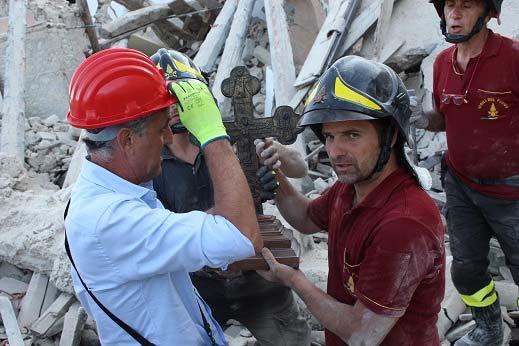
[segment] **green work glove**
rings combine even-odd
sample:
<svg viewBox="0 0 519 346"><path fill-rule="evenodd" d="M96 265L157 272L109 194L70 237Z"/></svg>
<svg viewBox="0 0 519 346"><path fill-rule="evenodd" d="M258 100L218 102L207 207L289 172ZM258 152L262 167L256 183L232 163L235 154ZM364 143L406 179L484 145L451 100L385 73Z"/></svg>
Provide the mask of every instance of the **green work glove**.
<svg viewBox="0 0 519 346"><path fill-rule="evenodd" d="M180 121L197 140L202 148L209 143L216 140L225 139L229 139L222 121L221 114L209 89L203 82L193 79L188 80L180 80L172 82L168 84L168 90L177 97L178 100Z"/></svg>

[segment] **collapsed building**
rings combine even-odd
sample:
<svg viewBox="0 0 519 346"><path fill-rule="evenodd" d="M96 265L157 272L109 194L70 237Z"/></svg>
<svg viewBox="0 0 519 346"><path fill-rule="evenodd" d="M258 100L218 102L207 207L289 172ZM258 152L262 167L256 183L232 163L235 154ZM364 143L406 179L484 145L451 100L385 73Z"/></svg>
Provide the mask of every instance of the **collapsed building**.
<svg viewBox="0 0 519 346"><path fill-rule="evenodd" d="M233 109L219 88L234 66L243 65L261 82L261 91L252 98L255 117L272 117L277 106L288 105L300 112L303 99L320 75L335 59L346 54L356 54L386 63L398 72L409 89L414 89L427 108L432 108L432 64L437 54L446 47L436 15L427 0L380 1L376 0L287 0L282 3L268 0L185 0L169 1L133 0L73 1L29 0L24 11L26 33L20 38L8 31L11 2L0 3L0 56L5 57L13 40L21 39L24 49L22 65L15 68L12 59L0 59L0 98L2 141L10 140L9 134L23 137L22 150L0 153L0 300L1 323L0 342L7 340L13 345L17 336L26 344L98 345L94 322L89 320L73 296L68 262L63 247L64 235L63 212L85 151L78 129L70 128L64 119L68 109L68 84L74 70L85 57L99 50L115 46L134 48L151 55L161 46L186 52L208 75L213 92L225 117L233 118ZM323 146L311 132L305 131L294 145L301 151L309 165L309 176L296 182L302 192L311 197L318 196L337 180ZM416 130L415 164L428 170L432 176L430 194L441 209L446 203L439 176L441 153L447 148L444 134ZM444 345L449 345L474 325L451 281L447 267L447 286L438 323L438 329ZM325 290L327 277L327 234L319 233L312 236L296 235L302 260L300 268L319 286ZM518 318L514 284L498 243L492 242L490 255L491 267L509 326ZM519 28L514 20L519 16L519 4L505 1L501 27L492 22L492 28L507 36L519 38ZM230 321L225 332L231 345L254 345L254 338L238 323ZM5 113L14 96L23 104L22 121L15 125ZM316 345L325 343L321 326L299 302L314 331L313 339ZM21 94L5 95L9 81L18 78L24 87ZM274 205L266 202L264 212L282 218ZM508 328L506 344L512 339L514 328Z"/></svg>

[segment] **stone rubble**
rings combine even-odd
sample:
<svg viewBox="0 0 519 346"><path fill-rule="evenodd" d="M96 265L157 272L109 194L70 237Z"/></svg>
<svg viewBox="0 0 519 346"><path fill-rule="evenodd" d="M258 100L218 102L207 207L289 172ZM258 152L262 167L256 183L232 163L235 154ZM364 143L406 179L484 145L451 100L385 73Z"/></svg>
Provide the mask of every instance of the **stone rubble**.
<svg viewBox="0 0 519 346"><path fill-rule="evenodd" d="M56 185L61 186L70 163L72 155L76 147L77 143L69 129L71 128L64 120L55 115L52 115L44 119L37 117L31 117L28 119L29 127L26 131L26 149L25 160L31 170L37 173L45 173L49 174L50 181Z"/></svg>

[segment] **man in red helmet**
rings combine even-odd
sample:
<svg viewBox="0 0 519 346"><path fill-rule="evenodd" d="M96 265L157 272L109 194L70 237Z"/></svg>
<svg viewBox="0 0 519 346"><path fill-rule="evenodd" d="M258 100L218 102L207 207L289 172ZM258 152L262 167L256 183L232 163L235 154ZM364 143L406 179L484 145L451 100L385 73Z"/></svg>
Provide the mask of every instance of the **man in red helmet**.
<svg viewBox="0 0 519 346"><path fill-rule="evenodd" d="M210 310L191 283L189 273L207 266L225 269L229 263L251 256L263 246L249 189L243 173L231 147L216 104L206 85L196 80L175 82L167 87L164 75L146 55L130 49L109 49L95 54L81 64L72 77L70 88L70 110L67 118L71 125L86 130L84 138L88 154L73 190L66 214L66 248L74 268L72 274L74 287L80 301L90 316L96 320L102 345L227 345L221 328L211 314ZM212 215L199 211L177 214L164 209L152 187L152 179L161 173L161 151L172 139L169 108L175 101L178 107L180 119L189 132L197 139L206 158L214 189L215 203Z"/></svg>
<svg viewBox="0 0 519 346"><path fill-rule="evenodd" d="M486 27L492 17L500 18L502 0L431 0L440 16L442 29L447 41L455 45L440 53L434 63L433 80L434 110L424 114L421 106L414 107L412 121L416 127L434 131L446 131L448 147L445 187L447 198L447 218L453 262L451 271L453 282L467 306L471 308L477 327L455 343L456 346L480 345L491 346L501 344L503 335L498 296L492 278L488 272L488 257L490 237L496 236L504 252L515 283L519 283L519 50L519 42L494 33Z"/></svg>

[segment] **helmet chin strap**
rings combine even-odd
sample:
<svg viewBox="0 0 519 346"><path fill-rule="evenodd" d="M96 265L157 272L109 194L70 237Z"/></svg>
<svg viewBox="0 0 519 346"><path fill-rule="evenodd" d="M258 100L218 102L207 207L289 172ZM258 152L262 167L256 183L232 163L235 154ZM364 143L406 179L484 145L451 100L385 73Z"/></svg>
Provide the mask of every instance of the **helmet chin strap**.
<svg viewBox="0 0 519 346"><path fill-rule="evenodd" d="M446 23L444 19L443 18L441 24L442 28L442 32L445 37L447 42L456 44L465 42L469 40L475 35L480 32L484 25L484 22L485 18L483 17L479 17L478 20L470 33L465 35L451 34L448 33L446 27Z"/></svg>
<svg viewBox="0 0 519 346"><path fill-rule="evenodd" d="M365 178L361 181L366 181L371 179L374 175L382 170L389 160L391 155L392 145L393 136L396 128L393 122L386 128L385 137L384 141L380 145L380 152L376 163L371 173Z"/></svg>
<svg viewBox="0 0 519 346"><path fill-rule="evenodd" d="M447 42L455 44L461 43L465 42L469 40L475 35L480 32L485 24L485 19L488 14L490 10L487 3L487 6L484 14L478 18L477 22L472 29L471 32L465 35L451 34L450 35L447 31L445 16L442 16L441 23L442 34L445 36Z"/></svg>

